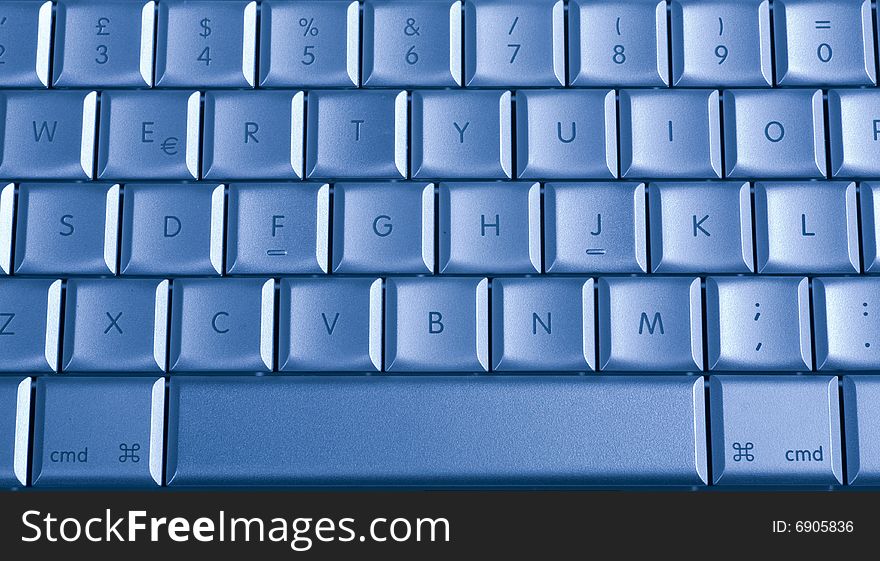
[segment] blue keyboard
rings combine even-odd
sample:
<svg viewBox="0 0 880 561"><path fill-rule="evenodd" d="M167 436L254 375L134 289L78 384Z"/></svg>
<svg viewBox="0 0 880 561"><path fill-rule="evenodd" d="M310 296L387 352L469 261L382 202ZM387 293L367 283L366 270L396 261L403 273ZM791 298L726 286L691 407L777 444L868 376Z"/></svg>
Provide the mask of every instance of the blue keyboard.
<svg viewBox="0 0 880 561"><path fill-rule="evenodd" d="M880 103L877 8L866 0L3 0L0 14L0 487L439 486L878 486L880 482Z"/></svg>

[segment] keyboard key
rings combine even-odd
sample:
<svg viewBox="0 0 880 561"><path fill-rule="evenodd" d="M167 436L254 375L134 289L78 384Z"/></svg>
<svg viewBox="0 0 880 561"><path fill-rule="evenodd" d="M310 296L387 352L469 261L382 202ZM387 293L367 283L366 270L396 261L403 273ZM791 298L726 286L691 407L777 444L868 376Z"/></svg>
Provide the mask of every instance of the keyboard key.
<svg viewBox="0 0 880 561"><path fill-rule="evenodd" d="M300 169L301 151L294 149L293 137L302 137L304 131L293 123L294 93L279 91L216 91L206 93L204 100L204 124L202 158L202 176L207 179L290 179L301 176Z"/></svg>
<svg viewBox="0 0 880 561"><path fill-rule="evenodd" d="M0 370L8 372L36 372L43 373L58 371L58 365L62 281L49 279L29 279L7 278L0 280L0 343Z"/></svg>
<svg viewBox="0 0 880 561"><path fill-rule="evenodd" d="M344 273L430 273L434 272L435 213L434 184L380 183L341 183L334 186L333 225L333 272Z"/></svg>
<svg viewBox="0 0 880 561"><path fill-rule="evenodd" d="M814 86L818 84L845 85L872 85L876 84L872 6L870 0L774 0L774 35L777 83L784 86L797 85Z"/></svg>
<svg viewBox="0 0 880 561"><path fill-rule="evenodd" d="M382 367L382 333L383 311L381 278L282 279L279 294L278 371L379 371Z"/></svg>
<svg viewBox="0 0 880 561"><path fill-rule="evenodd" d="M199 92L153 91L105 91L101 97L100 132L98 147L98 179L169 179L190 180L198 178L199 167L200 120L201 116L200 97Z"/></svg>
<svg viewBox="0 0 880 561"><path fill-rule="evenodd" d="M49 86L49 69L52 35L52 24L53 6L51 0L40 3L32 1L6 0L0 7L0 59L0 87L29 87L40 88Z"/></svg>
<svg viewBox="0 0 880 561"><path fill-rule="evenodd" d="M170 379L167 480L170 486L219 485L468 485L561 484L565 485L604 484L702 485L707 483L705 409L702 377L534 377L445 376L423 377L348 376L344 377L195 377Z"/></svg>
<svg viewBox="0 0 880 561"><path fill-rule="evenodd" d="M462 39L462 1L434 0L405 4L391 0L366 0L363 5L363 86L376 86L453 87L461 85Z"/></svg>
<svg viewBox="0 0 880 561"><path fill-rule="evenodd" d="M862 245L864 269L865 273L876 273L880 268L880 248L878 248L878 240L880 240L880 192L874 193L880 189L880 184L864 182L860 184L859 194L860 198Z"/></svg>
<svg viewBox="0 0 880 561"><path fill-rule="evenodd" d="M59 0L55 10L53 84L57 87L107 86L114 87L148 87L152 85L155 0Z"/></svg>
<svg viewBox="0 0 880 561"><path fill-rule="evenodd" d="M164 379L146 378L37 378L34 419L32 485L36 487L84 486L92 487L107 486L154 487L162 484L164 399L165 389Z"/></svg>
<svg viewBox="0 0 880 561"><path fill-rule="evenodd" d="M620 174L622 178L631 177L689 177L706 178L722 176L721 162L720 109L718 92L713 90L669 91L657 90L627 91L619 92L620 152Z"/></svg>
<svg viewBox="0 0 880 561"><path fill-rule="evenodd" d="M544 235L545 269L547 273L630 273L647 272L647 259L645 186L637 183L548 183L544 187Z"/></svg>
<svg viewBox="0 0 880 561"><path fill-rule="evenodd" d="M439 273L533 273L541 271L541 234L540 183L511 182L507 183L440 183L439 204Z"/></svg>
<svg viewBox="0 0 880 561"><path fill-rule="evenodd" d="M163 372L165 368L168 301L168 280L108 279L79 279L68 281L66 288L63 350L61 371L70 372L110 371L119 372Z"/></svg>
<svg viewBox="0 0 880 561"><path fill-rule="evenodd" d="M564 6L562 0L468 0L464 3L465 11L465 85L470 86L565 86Z"/></svg>
<svg viewBox="0 0 880 561"><path fill-rule="evenodd" d="M27 485L27 470L30 424L31 378L10 377L0 379L0 483L4 488L21 487Z"/></svg>
<svg viewBox="0 0 880 561"><path fill-rule="evenodd" d="M877 485L880 481L880 427L880 379L872 375L843 376L842 390L844 414L844 428L846 451L847 481L848 485Z"/></svg>
<svg viewBox="0 0 880 561"><path fill-rule="evenodd" d="M747 273L753 271L752 217L750 187L748 183L730 182L708 182L704 183L650 183L649 188L652 272L661 273Z"/></svg>
<svg viewBox="0 0 880 561"><path fill-rule="evenodd" d="M791 277L707 277L706 282L706 313L708 370L811 371L812 365L809 284L807 278Z"/></svg>
<svg viewBox="0 0 880 561"><path fill-rule="evenodd" d="M855 183L837 182L805 183L756 183L754 191L757 269L761 273L858 273L860 269L857 196Z"/></svg>
<svg viewBox="0 0 880 561"><path fill-rule="evenodd" d="M814 278L812 286L816 365L817 370L875 370L880 364L880 325L874 308L880 304L880 278Z"/></svg>
<svg viewBox="0 0 880 561"><path fill-rule="evenodd" d="M603 278L598 281L599 370L612 371L643 370L666 371L699 371L703 369L702 342L702 296L700 279L684 278Z"/></svg>
<svg viewBox="0 0 880 561"><path fill-rule="evenodd" d="M385 370L391 372L470 371L476 372L489 370L488 280L484 278L425 278L390 278L386 280L385 297Z"/></svg>
<svg viewBox="0 0 880 561"><path fill-rule="evenodd" d="M670 15L672 39L672 81L674 86L765 87L773 84L770 25L770 3L765 0L672 0Z"/></svg>
<svg viewBox="0 0 880 561"><path fill-rule="evenodd" d="M517 93L517 121L516 140L519 178L538 179L548 177L568 179L585 178L611 179L617 176L617 104L615 91L585 90L524 90Z"/></svg>
<svg viewBox="0 0 880 561"><path fill-rule="evenodd" d="M407 175L407 93L392 91L311 91L308 96L306 163L306 175L310 178L404 179Z"/></svg>
<svg viewBox="0 0 880 561"><path fill-rule="evenodd" d="M833 177L868 177L880 175L880 152L878 152L878 141L880 141L880 92L869 90L829 90L827 95L828 105L828 133L830 141L830 153L831 173Z"/></svg>
<svg viewBox="0 0 880 561"><path fill-rule="evenodd" d="M257 2L244 0L218 2L210 0L162 0L158 3L155 72L155 86L160 87L253 87L255 83L257 36Z"/></svg>
<svg viewBox="0 0 880 561"><path fill-rule="evenodd" d="M593 280L580 278L502 278L493 280L492 291L493 371L595 371L595 344Z"/></svg>
<svg viewBox="0 0 880 561"><path fill-rule="evenodd" d="M4 115L2 138L2 161L0 165L0 176L7 178L38 179L68 179L87 180L93 177L97 92L69 91L38 92L34 91L8 92L0 93L0 114Z"/></svg>
<svg viewBox="0 0 880 561"><path fill-rule="evenodd" d="M261 5L260 42L260 86L269 87L349 87L358 85L360 22L358 2L346 0L295 1L283 0L262 0Z"/></svg>
<svg viewBox="0 0 880 561"><path fill-rule="evenodd" d="M569 50L569 83L573 86L668 86L667 6L664 0L572 0L569 4L568 46Z"/></svg>
<svg viewBox="0 0 880 561"><path fill-rule="evenodd" d="M317 183L296 184L234 184L229 187L227 226L226 268L228 274L279 274L326 273L328 265L329 239L329 185Z"/></svg>
<svg viewBox="0 0 880 561"><path fill-rule="evenodd" d="M14 257L16 274L116 274L117 239L120 187L116 185L90 183L66 184L23 184L19 185Z"/></svg>
<svg viewBox="0 0 880 561"><path fill-rule="evenodd" d="M472 178L503 179L513 178L512 157L512 144L511 94L507 91L450 91L417 91L412 93L411 140L412 178L425 179L468 179Z"/></svg>
<svg viewBox="0 0 880 561"><path fill-rule="evenodd" d="M172 286L171 331L169 354L169 371L178 372L233 371L270 371L273 365L274 309L275 292L273 280L260 279L175 279Z"/></svg>
<svg viewBox="0 0 880 561"><path fill-rule="evenodd" d="M213 184L127 184L124 189L121 245L119 270L121 275L217 275L223 273L224 209L224 186Z"/></svg>
<svg viewBox="0 0 880 561"><path fill-rule="evenodd" d="M837 378L826 376L710 376L709 382L713 479L716 485L789 485L810 484L835 485L843 483L840 432L840 416Z"/></svg>
<svg viewBox="0 0 880 561"><path fill-rule="evenodd" d="M822 90L729 90L724 93L724 138L726 170L728 177L743 178L759 177L774 178L824 178L826 169L824 107Z"/></svg>

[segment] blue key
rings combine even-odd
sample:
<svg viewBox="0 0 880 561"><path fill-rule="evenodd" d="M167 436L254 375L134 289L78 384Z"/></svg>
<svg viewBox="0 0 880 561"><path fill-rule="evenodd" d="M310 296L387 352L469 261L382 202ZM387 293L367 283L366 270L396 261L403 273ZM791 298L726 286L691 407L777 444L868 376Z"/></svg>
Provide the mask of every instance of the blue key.
<svg viewBox="0 0 880 561"><path fill-rule="evenodd" d="M547 273L580 273L603 272L624 273L647 272L647 250L645 186L637 183L547 183L544 189L544 236L545 268Z"/></svg>
<svg viewBox="0 0 880 561"><path fill-rule="evenodd" d="M394 86L408 86L423 87L428 86L453 87L461 85L462 43L462 4L460 0L431 0L405 4L392 0L366 0L363 5L363 85L371 87Z"/></svg>
<svg viewBox="0 0 880 561"><path fill-rule="evenodd" d="M59 0L55 10L53 85L57 87L106 86L115 87L148 87L152 85L155 0Z"/></svg>
<svg viewBox="0 0 880 561"><path fill-rule="evenodd" d="M617 104L615 91L587 90L524 90L517 93L517 122L516 141L518 168L518 177L533 179L548 177L568 179L585 178L611 179L617 176Z"/></svg>
<svg viewBox="0 0 880 561"><path fill-rule="evenodd" d="M28 443L30 422L31 378L0 378L0 485L6 488L25 486L27 482Z"/></svg>
<svg viewBox="0 0 880 561"><path fill-rule="evenodd" d="M488 280L484 278L425 278L390 278L386 280L385 299L385 333L384 352L385 370L390 372L489 371Z"/></svg>
<svg viewBox="0 0 880 561"><path fill-rule="evenodd" d="M209 0L163 0L158 3L155 66L155 86L163 87L254 87L255 81L257 38L257 2L245 0L217 2Z"/></svg>
<svg viewBox="0 0 880 561"><path fill-rule="evenodd" d="M860 198L862 246L864 269L865 273L876 273L880 268L880 247L877 242L880 238L880 191L880 184L863 182L860 186L859 194Z"/></svg>
<svg viewBox="0 0 880 561"><path fill-rule="evenodd" d="M877 370L880 366L880 313L874 311L880 304L880 278L814 278L812 288L816 366L817 370Z"/></svg>
<svg viewBox="0 0 880 561"><path fill-rule="evenodd" d="M766 87L773 84L770 27L770 3L765 0L672 0L670 15L672 42L672 82L674 86Z"/></svg>
<svg viewBox="0 0 880 561"><path fill-rule="evenodd" d="M748 183L730 182L706 183L653 183L649 185L652 272L661 273L688 273L699 272L722 273L747 273L753 270L752 217L750 187Z"/></svg>
<svg viewBox="0 0 880 561"><path fill-rule="evenodd" d="M119 272L124 275L217 275L223 272L224 191L223 185L209 184L127 184L124 192Z"/></svg>
<svg viewBox="0 0 880 561"><path fill-rule="evenodd" d="M275 294L273 281L261 279L178 279L173 281L171 325L169 353L169 371L178 372L231 371L270 371L273 365L274 309Z"/></svg>
<svg viewBox="0 0 880 561"><path fill-rule="evenodd" d="M39 487L81 486L95 487L102 486L152 487L162 485L164 396L165 390L164 379L146 378L37 378L34 411L32 486Z"/></svg>
<svg viewBox="0 0 880 561"><path fill-rule="evenodd" d="M494 371L517 371L528 370L551 371L584 371L595 370L594 283L592 279L564 278L527 279L523 278L503 278L492 281L492 329L493 333L492 354Z"/></svg>
<svg viewBox="0 0 880 561"><path fill-rule="evenodd" d="M440 183L439 206L439 273L528 273L541 272L540 185L526 182L505 183Z"/></svg>
<svg viewBox="0 0 880 561"><path fill-rule="evenodd" d="M868 177L880 175L880 91L866 90L829 90L827 95L828 103L828 129L831 170L832 177Z"/></svg>
<svg viewBox="0 0 880 561"><path fill-rule="evenodd" d="M19 185L14 264L15 274L115 274L117 267L116 260L120 187L116 185L89 183L73 184L23 184Z"/></svg>
<svg viewBox="0 0 880 561"><path fill-rule="evenodd" d="M382 367L382 333L383 311L381 279L336 277L324 279L282 279L280 287L279 298L278 371L379 371Z"/></svg>
<svg viewBox="0 0 880 561"><path fill-rule="evenodd" d="M511 96L507 91L450 91L417 91L412 93L411 116L411 166L413 178L436 179L461 179L468 178L505 179L513 177L512 161Z"/></svg>
<svg viewBox="0 0 880 561"><path fill-rule="evenodd" d="M168 280L108 279L80 279L68 281L66 288L63 352L61 370L68 372L110 371L119 372L163 372L165 368L168 301Z"/></svg>
<svg viewBox="0 0 880 561"><path fill-rule="evenodd" d="M603 278L598 280L599 369L610 371L643 370L664 371L699 371L703 369L702 318L702 296L700 279L686 278Z"/></svg>
<svg viewBox="0 0 880 561"><path fill-rule="evenodd" d="M565 85L564 4L559 0L468 0L464 3L465 11L465 86L554 86Z"/></svg>
<svg viewBox="0 0 880 561"><path fill-rule="evenodd" d="M872 8L870 0L774 0L774 42L776 58L776 79L779 86L813 86L817 84L852 85L872 85L876 84L873 20Z"/></svg>
<svg viewBox="0 0 880 561"><path fill-rule="evenodd" d="M150 179L172 179L189 180L198 178L201 107L200 94L196 92L152 91L107 91L102 93L98 153L97 178L118 179L127 178Z"/></svg>
<svg viewBox="0 0 880 561"><path fill-rule="evenodd" d="M836 376L739 376L710 376L709 381L713 483L720 485L835 485L843 483L838 384Z"/></svg>
<svg viewBox="0 0 880 561"><path fill-rule="evenodd" d="M358 85L359 51L360 34L358 2L349 0L292 1L286 0L262 0L261 5L260 42L260 85L267 87L350 87Z"/></svg>
<svg viewBox="0 0 880 561"><path fill-rule="evenodd" d="M664 86L669 84L668 75L667 11L666 2L658 0L571 0L568 12L569 83L573 86Z"/></svg>
<svg viewBox="0 0 880 561"><path fill-rule="evenodd" d="M51 0L40 3L29 0L7 0L0 8L0 42L2 53L0 57L0 87L31 87L40 88L49 86L49 69L52 35L52 20L53 6Z"/></svg>
<svg viewBox="0 0 880 561"><path fill-rule="evenodd" d="M229 186L226 261L227 274L327 273L329 246L329 185L316 183L297 184L234 184Z"/></svg>
<svg viewBox="0 0 880 561"><path fill-rule="evenodd" d="M805 183L755 183L755 219L757 270L761 273L858 273L860 269L857 196L855 183L837 182Z"/></svg>
<svg viewBox="0 0 880 561"><path fill-rule="evenodd" d="M19 373L24 372L53 372L58 370L58 358L59 346L62 281L49 279L26 279L8 278L0 281L0 370Z"/></svg>
<svg viewBox="0 0 880 561"><path fill-rule="evenodd" d="M306 176L310 178L348 178L401 179L407 177L407 92L385 91L311 91L308 96L306 155Z"/></svg>
<svg viewBox="0 0 880 561"><path fill-rule="evenodd" d="M812 349L810 315L809 284L807 278L791 277L707 277L706 283L707 369L719 371L729 370L810 371L812 367Z"/></svg>
<svg viewBox="0 0 880 561"><path fill-rule="evenodd" d="M880 481L880 379L872 375L844 376L842 387L844 415L844 428L846 451L847 481L848 485L877 485Z"/></svg>
<svg viewBox="0 0 880 561"><path fill-rule="evenodd" d="M294 149L293 137L302 137L303 131L293 124L294 94L280 91L216 91L206 93L204 105L204 124L202 156L202 176L207 179L239 178L244 179L290 179L301 176L300 170L301 152Z"/></svg>
<svg viewBox="0 0 880 561"><path fill-rule="evenodd" d="M551 484L574 485L706 485L708 477L703 379L686 377L473 376L391 377L379 376L307 377L192 377L170 379L167 478L169 486L238 485L355 485L478 486Z"/></svg>
<svg viewBox="0 0 880 561"><path fill-rule="evenodd" d="M332 272L346 273L432 273L434 269L434 225L435 205L433 184L381 183L340 184L334 185Z"/></svg>
<svg viewBox="0 0 880 561"><path fill-rule="evenodd" d="M727 90L724 94L724 139L726 172L728 177L743 178L761 177L772 178L824 178L826 169L824 111L822 90Z"/></svg>
<svg viewBox="0 0 880 561"><path fill-rule="evenodd" d="M67 91L37 92L20 91L0 93L0 110L5 117L2 133L2 161L0 165L0 176L8 178L37 179L92 179L93 171L97 92Z"/></svg>
<svg viewBox="0 0 880 561"><path fill-rule="evenodd" d="M704 178L722 177L721 152L720 109L718 92L713 90L667 91L659 90L625 91L619 93L620 151L620 177L692 177Z"/></svg>

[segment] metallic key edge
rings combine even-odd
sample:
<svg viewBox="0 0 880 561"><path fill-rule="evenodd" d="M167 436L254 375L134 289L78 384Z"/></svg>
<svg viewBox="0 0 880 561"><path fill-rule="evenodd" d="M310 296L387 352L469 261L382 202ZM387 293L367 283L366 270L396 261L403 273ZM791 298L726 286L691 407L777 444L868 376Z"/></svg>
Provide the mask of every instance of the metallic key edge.
<svg viewBox="0 0 880 561"><path fill-rule="evenodd" d="M291 160L291 166L296 176L302 180L305 176L304 166L305 148L305 93L302 91L297 91L294 95L291 102L291 152L290 156Z"/></svg>
<svg viewBox="0 0 880 561"><path fill-rule="evenodd" d="M224 239L225 205L225 185L220 184L213 190L211 200L211 223L210 246L210 262L217 273L221 275L224 274L223 265Z"/></svg>
<svg viewBox="0 0 880 561"><path fill-rule="evenodd" d="M59 357L60 349L60 341L62 294L62 279L53 281L47 292L47 320L45 342L45 358L50 369L55 372L58 372Z"/></svg>
<svg viewBox="0 0 880 561"><path fill-rule="evenodd" d="M370 285L369 324L369 355L372 363L377 371L382 371L382 337L383 315L383 279L377 279Z"/></svg>
<svg viewBox="0 0 880 561"><path fill-rule="evenodd" d="M457 0L451 4L449 14L449 67L450 73L456 83L459 87L463 85L462 55L462 45L463 45L461 32L462 26L462 4L461 0Z"/></svg>
<svg viewBox="0 0 880 561"><path fill-rule="evenodd" d="M360 85L359 67L360 63L360 8L358 0L349 4L347 11L346 38L346 62L347 72L352 84L356 87Z"/></svg>
<svg viewBox="0 0 880 561"><path fill-rule="evenodd" d="M155 8L156 4L155 0L150 0L143 5L141 16L141 27L140 48L139 67L140 73L145 83L148 87L152 87L153 83L154 47L155 17Z"/></svg>
<svg viewBox="0 0 880 561"><path fill-rule="evenodd" d="M83 102L80 161L82 169L87 179L94 179L93 173L95 152L97 107L97 91L92 91L85 95Z"/></svg>
<svg viewBox="0 0 880 561"><path fill-rule="evenodd" d="M163 454L164 442L165 408L165 378L159 378L154 382L151 392L151 407L150 416L151 420L150 435L149 464L150 475L157 485L161 486L163 483L162 478L164 462Z"/></svg>
<svg viewBox="0 0 880 561"><path fill-rule="evenodd" d="M23 486L27 484L27 471L29 446L32 378L28 377L21 381L17 389L16 412L16 420L14 436L13 469L16 478Z"/></svg>
<svg viewBox="0 0 880 561"><path fill-rule="evenodd" d="M154 327L153 340L153 357L160 371L165 371L167 362L167 334L169 302L169 294L170 280L164 279L158 283L155 292Z"/></svg>
<svg viewBox="0 0 880 561"><path fill-rule="evenodd" d="M199 152L201 132L201 93L197 91L191 94L187 101L186 132L186 142L185 155L186 165L189 172L193 179L199 179Z"/></svg>
<svg viewBox="0 0 880 561"><path fill-rule="evenodd" d="M255 87L257 56L257 1L252 1L245 6L243 17L243 34L242 57L242 73L246 81L251 87Z"/></svg>
<svg viewBox="0 0 880 561"><path fill-rule="evenodd" d="M119 184L114 184L108 190L106 196L105 221L104 230L104 261L108 269L111 274L117 274L117 261L119 233L119 226L121 194L121 188Z"/></svg>
<svg viewBox="0 0 880 561"><path fill-rule="evenodd" d="M262 360L268 371L273 370L274 344L275 314L275 284L274 279L268 279L263 284L261 290L260 336L260 355Z"/></svg>
<svg viewBox="0 0 880 561"><path fill-rule="evenodd" d="M489 286L489 282L487 278L482 278L475 287L476 307L476 352L477 358L484 371L490 371L489 354L489 297L488 292Z"/></svg>
<svg viewBox="0 0 880 561"><path fill-rule="evenodd" d="M434 265L435 259L434 244L435 230L434 226L435 206L435 200L434 193L435 187L433 183L429 183L423 188L422 195L422 214L421 221L422 229L421 250L422 260L428 272L434 273Z"/></svg>
<svg viewBox="0 0 880 561"><path fill-rule="evenodd" d="M37 45L35 65L35 71L40 81L45 87L49 87L50 79L49 73L51 52L52 32L53 6L52 1L46 1L40 6L38 17L38 28Z"/></svg>
<svg viewBox="0 0 880 561"><path fill-rule="evenodd" d="M317 199L316 238L316 251L315 256L320 269L325 273L329 272L330 262L330 252L329 248L331 232L329 227L330 219L330 185L325 183L318 188L316 195Z"/></svg>
<svg viewBox="0 0 880 561"><path fill-rule="evenodd" d="M0 267L6 275L12 274L12 250L14 242L13 237L15 202L15 183L9 183L0 190Z"/></svg>

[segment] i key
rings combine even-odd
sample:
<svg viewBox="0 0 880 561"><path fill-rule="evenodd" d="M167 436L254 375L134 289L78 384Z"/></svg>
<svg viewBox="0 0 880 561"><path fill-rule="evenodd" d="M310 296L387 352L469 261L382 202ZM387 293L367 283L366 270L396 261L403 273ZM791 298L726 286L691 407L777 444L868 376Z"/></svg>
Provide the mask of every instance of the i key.
<svg viewBox="0 0 880 561"><path fill-rule="evenodd" d="M52 34L52 2L17 1L13 0L4 2L0 6L0 87L47 87L49 83L49 68Z"/></svg>

